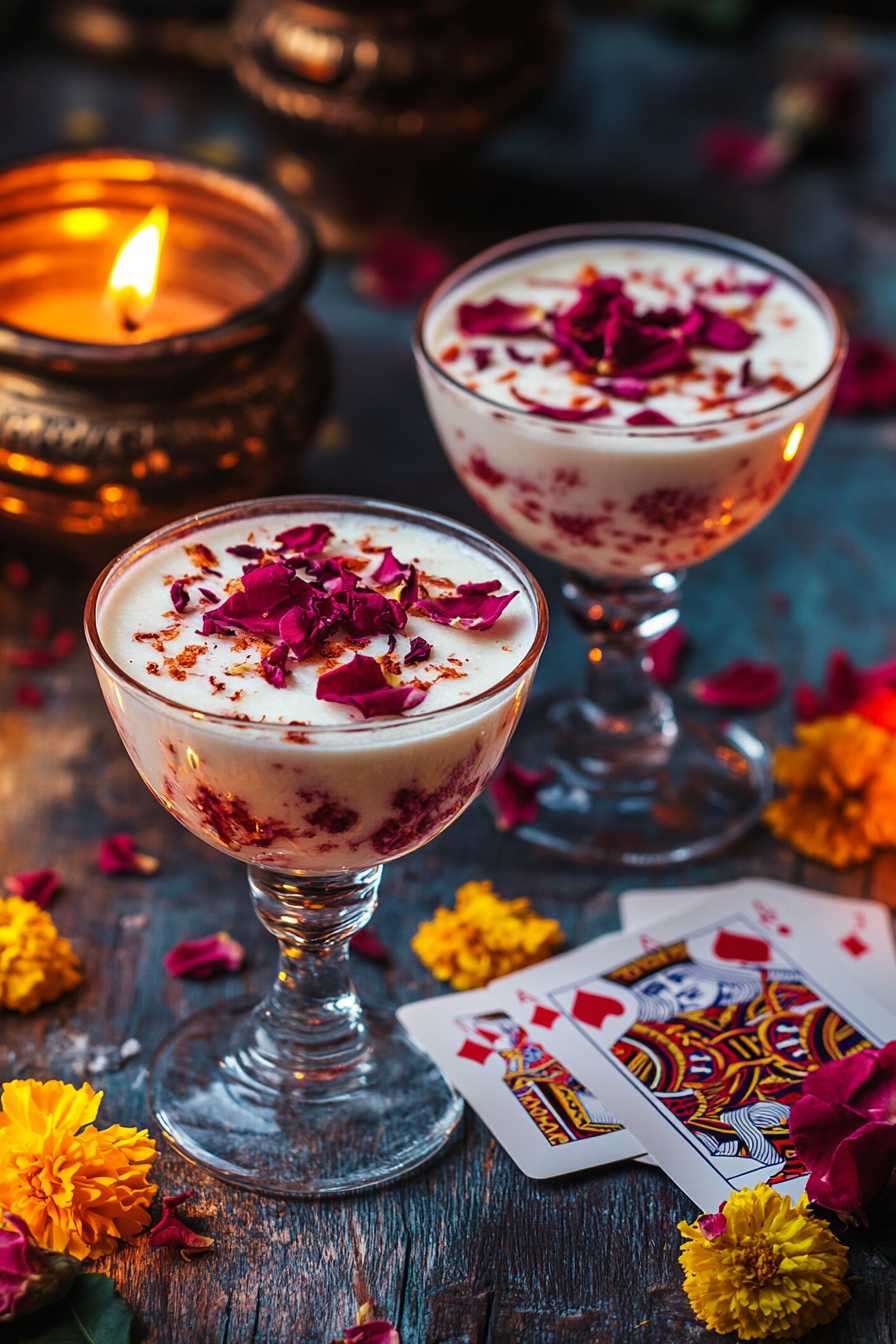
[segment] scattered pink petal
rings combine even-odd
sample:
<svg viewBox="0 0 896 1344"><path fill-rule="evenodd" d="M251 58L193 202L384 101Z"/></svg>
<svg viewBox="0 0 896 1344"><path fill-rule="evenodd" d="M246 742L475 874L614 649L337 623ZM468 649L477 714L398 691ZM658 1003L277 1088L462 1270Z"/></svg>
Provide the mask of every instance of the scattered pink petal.
<svg viewBox="0 0 896 1344"><path fill-rule="evenodd" d="M729 352L737 352L748 348L756 341L756 333L751 332L736 319L698 302L682 328L682 333L691 344L702 345Z"/></svg>
<svg viewBox="0 0 896 1344"><path fill-rule="evenodd" d="M18 559L11 559L5 563L3 572L6 582L12 587L20 589L27 587L32 579L29 567L22 561Z"/></svg>
<svg viewBox="0 0 896 1344"><path fill-rule="evenodd" d="M46 699L42 690L35 683L25 681L19 684L16 688L15 695L16 703L23 708L35 709L42 708L46 703Z"/></svg>
<svg viewBox="0 0 896 1344"><path fill-rule="evenodd" d="M267 682L277 688L282 688L286 687L285 664L290 652L289 644L281 643L268 655L262 658L262 671Z"/></svg>
<svg viewBox="0 0 896 1344"><path fill-rule="evenodd" d="M171 586L169 594L174 610L179 614L185 610L189 603L189 591L182 580L177 580Z"/></svg>
<svg viewBox="0 0 896 1344"><path fill-rule="evenodd" d="M518 392L515 388L511 387L511 392L515 398L529 409L529 413L551 419L576 423L581 423L602 418L610 414L611 408L606 400L599 402L594 408L586 409L572 407L566 408L547 405L531 399Z"/></svg>
<svg viewBox="0 0 896 1344"><path fill-rule="evenodd" d="M754 710L768 707L780 696L783 686L781 674L774 665L754 662L748 659L739 659L713 676L693 682L690 690L702 703L720 708Z"/></svg>
<svg viewBox="0 0 896 1344"><path fill-rule="evenodd" d="M237 972L242 966L244 958L244 948L227 933L222 931L201 939L182 941L170 949L163 959L164 967L171 975L205 979L220 971Z"/></svg>
<svg viewBox="0 0 896 1344"><path fill-rule="evenodd" d="M381 964L388 964L391 960L391 956L387 947L369 926L365 926L353 935L350 941L350 949L371 961Z"/></svg>
<svg viewBox="0 0 896 1344"><path fill-rule="evenodd" d="M672 333L662 326L651 324L646 320L617 308L608 319L604 332L604 359L611 367L608 371L616 375L630 375L643 378L649 378L664 373L689 370L693 365L684 337Z"/></svg>
<svg viewBox="0 0 896 1344"><path fill-rule="evenodd" d="M649 382L644 379L624 376L597 384L598 390L618 399L637 402L642 401L649 391Z"/></svg>
<svg viewBox="0 0 896 1344"><path fill-rule="evenodd" d="M456 626L460 628L489 630L519 591L494 597L495 590L501 587L499 580L485 582L459 585L454 595L419 600L416 609L437 623Z"/></svg>
<svg viewBox="0 0 896 1344"><path fill-rule="evenodd" d="M127 833L117 833L105 838L100 844L97 861L101 872L109 875L118 874L132 874L149 875L155 873L159 867L159 859L140 853L135 848L133 837Z"/></svg>
<svg viewBox="0 0 896 1344"><path fill-rule="evenodd" d="M365 718L398 714L422 702L426 694L424 690L409 684L392 685L387 678L381 664L375 659L362 654L355 654L351 661L323 673L318 680L316 697L321 700L350 705L359 710Z"/></svg>
<svg viewBox="0 0 896 1344"><path fill-rule="evenodd" d="M28 1226L21 1217L7 1211L2 1216L4 1225L0 1229L0 1332L7 1338L21 1338L21 1329L6 1329L10 1322L32 1314L57 1302L67 1294L80 1268L76 1258L65 1254L42 1249L32 1235ZM33 1332L26 1327L24 1334L33 1337Z"/></svg>
<svg viewBox="0 0 896 1344"><path fill-rule="evenodd" d="M786 164L786 155L779 137L742 124L730 123L711 128L702 139L699 151L702 162L710 170L746 181L758 181L772 176Z"/></svg>
<svg viewBox="0 0 896 1344"><path fill-rule="evenodd" d="M457 316L458 327L462 334L468 336L492 336L515 337L539 332L541 323L545 315L542 309L533 304L513 304L497 297L482 305L468 303L460 305Z"/></svg>
<svg viewBox="0 0 896 1344"><path fill-rule="evenodd" d="M70 656L77 644L77 638L74 630L69 628L61 628L47 646L36 648L12 649L8 656L12 665L21 668L28 667L35 668L52 666Z"/></svg>
<svg viewBox="0 0 896 1344"><path fill-rule="evenodd" d="M443 248L430 242L397 234L381 237L366 251L353 275L355 286L365 296L388 307L398 308L419 302L447 273L451 267L451 258Z"/></svg>
<svg viewBox="0 0 896 1344"><path fill-rule="evenodd" d="M540 789L554 778L554 771L550 768L540 771L532 771L515 763L507 757L490 785L490 794L498 810L497 828L501 830L508 830L519 824L535 822L538 813L539 805L537 796Z"/></svg>
<svg viewBox="0 0 896 1344"><path fill-rule="evenodd" d="M264 550L258 546L247 544L241 544L236 546L226 548L228 553L232 554L242 559L256 561L261 560L264 556Z"/></svg>
<svg viewBox="0 0 896 1344"><path fill-rule="evenodd" d="M647 656L649 665L648 669L656 682L663 688L674 682L678 674L681 660L688 643L688 635L679 621L662 635L650 646Z"/></svg>
<svg viewBox="0 0 896 1344"><path fill-rule="evenodd" d="M404 656L403 663L406 666L412 666L429 659L432 653L432 645L421 637L415 637L411 641L408 653Z"/></svg>
<svg viewBox="0 0 896 1344"><path fill-rule="evenodd" d="M331 528L325 524L316 523L294 527L278 534L275 539L283 544L284 549L302 554L318 554L334 534Z"/></svg>
<svg viewBox="0 0 896 1344"><path fill-rule="evenodd" d="M346 1328L342 1339L332 1342L332 1344L401 1344L398 1332L392 1324L386 1320L376 1319L377 1305L373 1300L369 1300L360 1307L357 1314L357 1322L355 1326Z"/></svg>
<svg viewBox="0 0 896 1344"><path fill-rule="evenodd" d="M896 350L877 337L859 337L852 339L833 402L834 413L847 417L890 413L896 408Z"/></svg>
<svg viewBox="0 0 896 1344"><path fill-rule="evenodd" d="M407 579L410 574L412 566L403 564L395 558L391 548L387 548L383 554L380 564L372 576L372 580L375 584L386 585L391 585Z"/></svg>
<svg viewBox="0 0 896 1344"><path fill-rule="evenodd" d="M164 1211L161 1219L148 1233L148 1244L154 1248L167 1247L180 1250L183 1259L190 1260L195 1256L207 1252L214 1244L213 1238L200 1235L189 1228L171 1211L194 1195L194 1191L190 1189L180 1195L163 1198Z"/></svg>
<svg viewBox="0 0 896 1344"><path fill-rule="evenodd" d="M727 1219L722 1210L724 1206L724 1200L717 1214L704 1214L697 1219L698 1226L706 1239L712 1241L724 1235L727 1229Z"/></svg>
<svg viewBox="0 0 896 1344"><path fill-rule="evenodd" d="M57 871L47 868L11 875L5 878L3 885L8 892L23 899L34 901L40 908L45 909L49 906L53 897L61 888L61 881Z"/></svg>

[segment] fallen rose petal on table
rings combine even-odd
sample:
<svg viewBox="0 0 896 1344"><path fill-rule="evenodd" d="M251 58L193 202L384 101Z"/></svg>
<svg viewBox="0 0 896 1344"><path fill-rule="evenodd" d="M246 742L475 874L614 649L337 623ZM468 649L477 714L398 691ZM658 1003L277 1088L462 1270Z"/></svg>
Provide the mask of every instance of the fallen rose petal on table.
<svg viewBox="0 0 896 1344"><path fill-rule="evenodd" d="M400 308L417 302L425 296L451 268L451 257L442 247L427 241L399 234L381 236L366 251L352 274L352 281L356 290L365 297L391 308Z"/></svg>
<svg viewBox="0 0 896 1344"><path fill-rule="evenodd" d="M687 647L689 638L685 628L678 622L651 644L647 656L647 669L655 680L662 688L674 682L678 674L682 657Z"/></svg>
<svg viewBox="0 0 896 1344"><path fill-rule="evenodd" d="M8 660L13 666L21 668L35 668L52 666L70 656L77 644L77 637L74 630L66 627L59 630L49 643L43 647L29 648L14 648L8 651Z"/></svg>
<svg viewBox="0 0 896 1344"><path fill-rule="evenodd" d="M33 1237L27 1224L21 1217L8 1212L0 1215L0 1324L29 1315L60 1300L68 1293L80 1268L78 1260L66 1254L42 1249Z"/></svg>
<svg viewBox="0 0 896 1344"><path fill-rule="evenodd" d="M401 1344L398 1332L389 1320L376 1319L377 1305L373 1300L369 1300L360 1307L357 1314L357 1325L346 1328L343 1337L339 1340L332 1341L332 1344Z"/></svg>
<svg viewBox="0 0 896 1344"><path fill-rule="evenodd" d="M6 876L3 885L8 892L23 899L35 902L42 909L47 909L54 895L61 889L61 880L58 873L52 867Z"/></svg>
<svg viewBox="0 0 896 1344"><path fill-rule="evenodd" d="M832 409L834 414L849 417L889 413L896 407L896 350L879 338L869 336L852 338L834 398Z"/></svg>
<svg viewBox="0 0 896 1344"><path fill-rule="evenodd" d="M364 927L356 932L350 940L350 947L351 951L359 954L367 959L380 964L389 964L391 960L391 955L387 947L373 930L368 927Z"/></svg>
<svg viewBox="0 0 896 1344"><path fill-rule="evenodd" d="M213 1238L198 1234L184 1224L171 1210L193 1197L194 1190L190 1189L180 1194L163 1198L164 1211L161 1219L148 1233L148 1244L155 1248L166 1247L179 1250L183 1259L190 1260L196 1256L208 1252L215 1243Z"/></svg>
<svg viewBox="0 0 896 1344"><path fill-rule="evenodd" d="M836 649L829 656L822 689L819 693L808 683L799 683L794 694L794 711L798 722L809 722L822 716L848 713L856 709L861 702L869 701L880 688L896 687L896 660L891 660L863 669L858 667L844 650Z"/></svg>
<svg viewBox="0 0 896 1344"><path fill-rule="evenodd" d="M125 874L133 874L150 875L156 872L160 866L158 858L144 854L136 850L133 837L127 833L117 833L107 837L100 843L97 859L100 870L106 875Z"/></svg>
<svg viewBox="0 0 896 1344"><path fill-rule="evenodd" d="M235 972L240 970L245 956L244 948L226 932L222 931L201 939L181 941L170 949L163 959L164 968L172 975L199 978L207 978L219 971Z"/></svg>
<svg viewBox="0 0 896 1344"><path fill-rule="evenodd" d="M29 682L22 682L16 687L15 696L16 702L21 708L38 709L44 707L46 703L46 699L42 690L36 684Z"/></svg>
<svg viewBox="0 0 896 1344"><path fill-rule="evenodd" d="M783 686L783 680L779 671L774 665L755 662L748 659L739 659L709 678L696 680L691 685L692 695L703 704L726 709L751 709L756 710L769 707L780 696Z"/></svg>
<svg viewBox="0 0 896 1344"><path fill-rule="evenodd" d="M491 783L489 792L498 810L497 828L501 830L508 830L521 823L530 823L536 820L539 807L537 795L539 790L554 778L554 771L550 767L540 771L532 771L506 758Z"/></svg>

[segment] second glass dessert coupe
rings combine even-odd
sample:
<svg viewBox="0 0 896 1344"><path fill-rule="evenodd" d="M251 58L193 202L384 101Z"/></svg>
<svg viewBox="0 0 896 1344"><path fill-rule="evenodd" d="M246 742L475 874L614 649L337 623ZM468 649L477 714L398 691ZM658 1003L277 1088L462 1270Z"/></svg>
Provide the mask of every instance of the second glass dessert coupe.
<svg viewBox="0 0 896 1344"><path fill-rule="evenodd" d="M482 508L511 535L564 566L563 595L585 646L585 689L532 701L514 743L514 758L541 780L538 816L516 828L525 839L583 861L658 866L712 853L742 834L756 821L770 792L767 752L746 728L693 714L677 717L670 699L650 676L649 647L676 624L685 571L733 543L769 513L801 468L824 421L845 353L844 329L824 293L794 266L761 249L706 231L650 224L600 224L546 230L509 241L475 258L444 280L420 313L414 350L425 395L444 449L463 483Z"/></svg>
<svg viewBox="0 0 896 1344"><path fill-rule="evenodd" d="M347 971L349 941L375 910L383 862L405 855L441 833L487 785L522 712L548 628L544 598L530 574L507 551L467 528L433 514L373 502L308 496L256 501L188 518L151 535L111 563L92 588L86 612L87 636L101 688L124 745L148 787L177 820L206 842L246 863L256 914L281 945L274 988L262 1002L229 999L187 1020L162 1043L150 1067L150 1106L167 1139L184 1155L230 1183L284 1195L317 1196L367 1189L417 1169L448 1141L459 1122L463 1103L434 1064L412 1043L389 1010L362 1010ZM211 905L207 928L219 927Z"/></svg>

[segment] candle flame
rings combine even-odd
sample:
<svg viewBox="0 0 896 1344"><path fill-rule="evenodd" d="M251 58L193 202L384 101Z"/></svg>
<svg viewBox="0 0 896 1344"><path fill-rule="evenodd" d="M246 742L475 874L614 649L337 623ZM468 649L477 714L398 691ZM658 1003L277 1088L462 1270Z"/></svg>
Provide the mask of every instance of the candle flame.
<svg viewBox="0 0 896 1344"><path fill-rule="evenodd" d="M125 330L136 331L148 315L155 298L161 250L168 223L168 209L162 205L153 207L143 222L128 235L121 247L109 277L104 300Z"/></svg>

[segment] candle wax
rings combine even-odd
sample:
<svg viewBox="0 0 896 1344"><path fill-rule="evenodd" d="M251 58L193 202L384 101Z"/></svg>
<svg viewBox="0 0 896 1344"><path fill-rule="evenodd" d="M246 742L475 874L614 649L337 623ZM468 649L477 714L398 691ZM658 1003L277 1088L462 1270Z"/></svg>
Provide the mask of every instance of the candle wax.
<svg viewBox="0 0 896 1344"><path fill-rule="evenodd" d="M206 329L220 324L231 316L233 308L221 299L192 291L160 287L153 305L144 322L133 333L125 330L112 312L104 306L102 288L53 290L49 288L36 292L0 297L0 322L28 331L58 339L89 344L128 345L162 339L185 332Z"/></svg>

